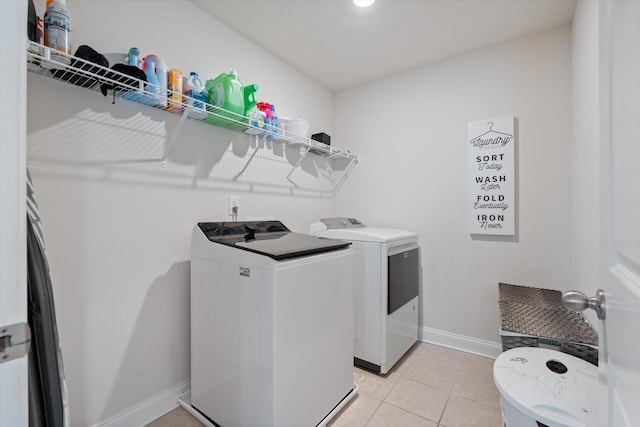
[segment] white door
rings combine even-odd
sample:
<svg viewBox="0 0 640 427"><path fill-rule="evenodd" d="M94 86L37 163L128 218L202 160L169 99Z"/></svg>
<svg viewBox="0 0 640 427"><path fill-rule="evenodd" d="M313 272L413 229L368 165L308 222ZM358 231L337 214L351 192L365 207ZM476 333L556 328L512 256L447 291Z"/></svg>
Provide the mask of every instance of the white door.
<svg viewBox="0 0 640 427"><path fill-rule="evenodd" d="M604 181L601 211L603 218L600 273L597 281L605 293L605 316L601 338L601 347L604 351L600 359L603 371L603 381L608 381L608 427L628 427L640 425L640 189L640 1L614 0L606 3L607 11L604 15L607 22L603 34L608 43L603 46L603 118L604 128L601 151Z"/></svg>
<svg viewBox="0 0 640 427"><path fill-rule="evenodd" d="M4 326L27 322L26 259L26 49L27 37L26 32L27 0L0 0L0 92L0 333ZM27 357L23 357L0 364L0 427L20 427L28 425Z"/></svg>

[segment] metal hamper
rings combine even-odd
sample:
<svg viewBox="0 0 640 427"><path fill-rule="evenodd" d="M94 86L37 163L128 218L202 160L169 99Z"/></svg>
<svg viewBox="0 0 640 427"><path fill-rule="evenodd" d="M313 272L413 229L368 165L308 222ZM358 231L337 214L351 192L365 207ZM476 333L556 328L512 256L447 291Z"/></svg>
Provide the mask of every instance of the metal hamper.
<svg viewBox="0 0 640 427"><path fill-rule="evenodd" d="M501 326L500 333L503 351L513 348L523 346L552 348L580 358L596 365L598 364L598 334L586 321L582 314L568 310L561 304L561 291L503 283L499 283L499 306L501 318Z"/></svg>

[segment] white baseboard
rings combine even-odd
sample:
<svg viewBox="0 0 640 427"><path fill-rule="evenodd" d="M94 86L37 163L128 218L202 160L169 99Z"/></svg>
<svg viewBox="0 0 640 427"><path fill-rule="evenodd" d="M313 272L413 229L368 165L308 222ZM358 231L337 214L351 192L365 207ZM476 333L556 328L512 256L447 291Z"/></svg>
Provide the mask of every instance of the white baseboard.
<svg viewBox="0 0 640 427"><path fill-rule="evenodd" d="M190 379L186 379L172 388L165 391L125 410L120 412L109 418L91 427L120 427L143 426L171 411L179 406L178 399L191 391Z"/></svg>
<svg viewBox="0 0 640 427"><path fill-rule="evenodd" d="M495 358L502 352L502 346L498 343L479 339L432 328L424 327L421 330L421 341L438 345L479 355L488 357Z"/></svg>

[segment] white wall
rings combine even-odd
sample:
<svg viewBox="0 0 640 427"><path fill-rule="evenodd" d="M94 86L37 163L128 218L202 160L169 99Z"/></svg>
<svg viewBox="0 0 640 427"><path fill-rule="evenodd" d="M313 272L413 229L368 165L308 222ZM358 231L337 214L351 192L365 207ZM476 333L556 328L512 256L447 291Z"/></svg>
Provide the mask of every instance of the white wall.
<svg viewBox="0 0 640 427"><path fill-rule="evenodd" d="M358 154L361 161L334 201L314 194L292 196L285 177L297 155L262 150L238 184L229 181L246 164L251 148L247 139L198 123L187 123L165 170L154 162L129 164L121 160L157 160L178 124L178 117L118 100L115 106L101 95L29 75L28 80L29 124L29 159L45 228L71 400L73 425L92 425L180 383L189 377L189 239L195 221L226 218L227 195L241 196L241 216L274 216L296 231L306 231L309 223L322 216L349 215L371 224L417 230L423 248L423 324L427 329L498 344L497 282L503 281L565 290L576 285L582 272L575 266L590 259L589 249L579 245L591 216L576 206L592 200L588 184L572 186L572 180L589 180L588 166L572 169L586 154L570 143L572 130L590 122L591 109L571 115L571 102L595 102L587 95L594 78L591 71L576 72L575 64L592 64L592 44L585 41L584 53L572 53L572 29L565 27L499 45L337 93L332 105L332 94L267 54L187 2L84 2L68 0L73 22L75 46L84 42L103 52L125 52L134 45L144 53L157 53L170 65L211 78L234 66L245 83L258 82L260 98L277 104L281 114L309 118L313 130L331 133L334 144ZM467 229L467 122L509 114L519 118L519 232L516 239L471 239ZM312 186L323 180L311 161L294 177ZM582 27L573 29L574 50L589 33L587 16ZM173 31L158 30L158 22L172 22Z"/></svg>
<svg viewBox="0 0 640 427"><path fill-rule="evenodd" d="M130 407L184 383L190 376L189 244L192 228L197 221L227 219L227 196L240 196L240 217L276 217L295 231L307 231L310 223L332 213L332 200L312 191L299 196L286 177L298 157L294 150L261 149L239 182L230 181L246 164L252 151L248 137L190 120L182 131L164 169L158 165L166 143L178 126L179 116L120 100L113 106L110 97L30 74L28 78L28 157L43 221L70 397L72 426L87 426L102 422ZM144 54L156 53L170 65L188 72L195 69L206 79L235 67L244 83L259 83L259 99L273 102L284 116L308 118L313 130L331 131L332 94L222 25L189 2L110 1L94 2L67 0L72 17L73 45L87 44L102 52L125 52L134 45ZM313 160L305 162L292 177L308 187L325 185Z"/></svg>
<svg viewBox="0 0 640 427"><path fill-rule="evenodd" d="M599 23L600 2L590 1L578 1L576 7L572 28L572 128L573 132L572 143L572 186L573 190L572 207L573 232L571 253L573 262L572 282L574 287L590 296L595 295L598 285L595 280L598 267L598 227L601 222L599 215L601 174L600 167L600 122ZM599 324L592 310L586 310L585 314L590 317L594 326Z"/></svg>
<svg viewBox="0 0 640 427"><path fill-rule="evenodd" d="M564 27L474 52L339 92L335 97L334 128L344 147L359 154L361 162L336 198L336 214L357 217L366 224L396 227L418 232L422 250L423 282L423 323L425 331L459 335L490 344L499 342L498 281L557 289L571 288L571 199L571 28ZM516 239L472 239L467 228L468 207L467 180L467 122L504 115L515 115L518 119L519 184L518 188L519 231Z"/></svg>

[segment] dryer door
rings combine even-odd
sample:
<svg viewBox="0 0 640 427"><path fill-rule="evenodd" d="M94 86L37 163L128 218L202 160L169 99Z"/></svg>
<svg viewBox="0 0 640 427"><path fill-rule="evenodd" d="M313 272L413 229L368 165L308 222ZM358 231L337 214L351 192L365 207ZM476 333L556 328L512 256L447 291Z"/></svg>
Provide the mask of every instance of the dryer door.
<svg viewBox="0 0 640 427"><path fill-rule="evenodd" d="M388 256L388 291L387 314L391 314L410 301L414 298L418 296L419 288L419 248L405 250Z"/></svg>

